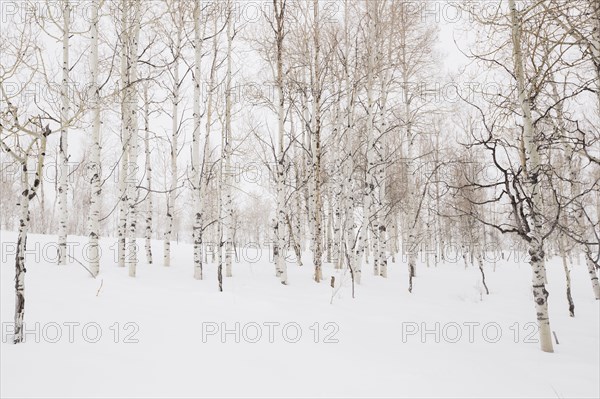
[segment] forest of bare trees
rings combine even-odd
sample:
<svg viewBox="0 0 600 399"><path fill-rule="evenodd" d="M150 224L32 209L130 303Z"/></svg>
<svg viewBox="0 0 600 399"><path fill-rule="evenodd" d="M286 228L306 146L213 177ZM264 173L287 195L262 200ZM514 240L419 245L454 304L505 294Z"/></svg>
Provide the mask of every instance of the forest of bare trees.
<svg viewBox="0 0 600 399"><path fill-rule="evenodd" d="M558 311L577 315L571 293L570 270L582 258L589 273L590 296L600 301L600 0L453 2L451 12L461 20L441 22L424 3L390 0L268 0L158 0L22 1L17 7L3 7L0 47L0 135L2 179L0 229L18 231L15 290L15 343L21 342L27 287L25 252L28 233L48 234L56 238L56 267L79 261L95 277L108 267L126 267L132 279L141 268L174 266L189 269L189 279L212 280L219 291L226 291L249 243L259 248L273 269L273 284L295 285L287 270L306 267L315 283L330 284L323 265L349 272L353 296L360 296L361 277L368 273L384 279L401 268L408 278L397 290L420 291L419 268L458 262L477 269L486 294L493 295L495 261L511 256L531 267L531 317L538 320L541 350L553 353L551 315ZM565 291L550 293L569 297L569 309L549 309L545 262L555 255L562 259ZM454 23L453 40L463 63L455 68L448 67L449 56L439 44L446 25ZM70 236L87 236L89 246L84 257L72 258L67 249ZM176 264L173 243L191 243L190 264ZM99 241L110 242L112 252L100 251ZM216 274L205 272L205 264L216 264ZM160 241L159 252L152 249L151 241Z"/></svg>

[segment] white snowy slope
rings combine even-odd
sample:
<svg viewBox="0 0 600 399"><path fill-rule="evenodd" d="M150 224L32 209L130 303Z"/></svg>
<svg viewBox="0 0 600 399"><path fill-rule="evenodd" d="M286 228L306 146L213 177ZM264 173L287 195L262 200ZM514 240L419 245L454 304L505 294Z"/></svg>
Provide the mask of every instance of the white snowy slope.
<svg viewBox="0 0 600 399"><path fill-rule="evenodd" d="M535 321L530 285L530 269L526 263L510 260L499 261L495 272L487 265L488 296L482 295L478 270L460 262L441 264L436 268L419 264L413 294L406 292L406 267L399 260L390 266L388 280L372 276L372 266L363 266L363 285L356 287L356 298L352 300L349 276L326 265L322 284L312 282L309 253L302 269L289 264L289 286L280 285L265 252L259 263L234 263L234 277L224 279L224 293L218 293L215 265L205 265L204 281L194 281L191 245L175 245L173 266L139 264L136 278L128 277L126 268L117 268L111 248L115 240L102 240L103 256L100 276L95 280L75 261L61 268L43 258L54 257L53 237L34 235L29 236L26 283L26 344L12 345L9 332L14 311L14 232L1 232L2 251L0 272L2 337L1 349L0 396L5 397L302 397L310 396L389 397L486 397L591 398L600 396L600 303L594 299L584 263L573 266L572 279L576 318L569 318L564 289L564 272L558 257L548 263L551 325L559 341L553 354L540 352L531 322ZM236 322L240 323L240 343L233 334L202 335L214 327L235 330ZM331 274L343 285L330 305L332 291L329 282ZM69 238L81 243L72 253L78 260L86 238ZM440 322L439 343L434 332L423 336L422 327L433 329ZM155 243L155 259L161 260L162 245ZM103 335L91 344L98 329ZM295 338L298 327L303 335Z"/></svg>

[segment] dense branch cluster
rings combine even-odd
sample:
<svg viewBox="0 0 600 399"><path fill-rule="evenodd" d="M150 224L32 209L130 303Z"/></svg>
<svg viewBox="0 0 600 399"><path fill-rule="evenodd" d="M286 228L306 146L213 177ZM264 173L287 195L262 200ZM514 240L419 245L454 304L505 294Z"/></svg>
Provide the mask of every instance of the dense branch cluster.
<svg viewBox="0 0 600 399"><path fill-rule="evenodd" d="M57 234L59 265L69 262L66 250L69 235L88 235L91 249L88 265L93 276L101 272L100 237L116 241L118 267L126 266L133 278L139 265L171 265L173 241L193 243L193 265L189 265L194 279L205 279L204 263L217 263L219 291L226 289L226 277L233 277L239 249L250 242L269 249L278 281L289 285L288 264L302 265L309 249L313 280L322 281L324 263L350 272L353 291L369 263L374 274L385 279L399 254L408 269L407 289L413 292L418 260L437 265L446 261L447 248L459 248L466 267L476 260L485 290L489 295L485 272L491 253L509 251L516 244L526 252L534 274L532 286L543 350L552 352L544 260L555 254L563 257L571 312L574 316L567 257L584 255L596 298L600 299L597 271L600 254L600 1L592 0L499 1L483 13L467 2L453 5L464 18L453 28L465 36L459 47L466 61L457 72L447 72L438 34L443 24L414 3L394 0L272 0L250 4L241 0L89 1L83 9L80 3L63 0L51 12L29 11L29 0L2 28L0 75L0 134L2 179L1 229L19 229L16 296L24 299L24 251L27 232ZM162 259L153 251L152 240L162 240ZM22 324L24 304L16 313ZM462 88L451 96L447 87ZM27 171L35 161L35 177Z"/></svg>

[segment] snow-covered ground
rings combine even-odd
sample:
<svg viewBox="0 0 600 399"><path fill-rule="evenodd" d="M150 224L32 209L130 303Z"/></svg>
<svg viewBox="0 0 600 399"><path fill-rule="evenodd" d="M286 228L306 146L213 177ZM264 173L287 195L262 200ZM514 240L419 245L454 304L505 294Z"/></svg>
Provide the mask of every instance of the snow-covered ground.
<svg viewBox="0 0 600 399"><path fill-rule="evenodd" d="M557 257L548 263L551 325L559 341L554 354L542 353L538 347L528 265L511 260L498 262L495 273L486 265L490 296L482 295L477 268L465 269L462 261L429 268L420 263L413 293L407 293L406 268L399 260L390 266L388 280L372 276L371 266L363 267L363 281L352 300L349 274L326 265L322 284L313 283L309 253L302 268L289 264L290 286L282 286L274 276L274 266L267 261L234 263L234 278L224 278L224 292L218 292L215 265L205 265L205 281L194 281L191 245L174 245L175 258L170 269L161 266L162 243L154 243L155 265L140 263L135 279L111 261L113 240L102 241L104 256L99 277L95 280L76 262L60 268L48 261L55 250L50 237L29 236L26 283L26 343L14 346L10 341L14 303L14 233L2 232L0 316L2 324L0 391L1 397L240 397L358 396L363 397L600 397L600 303L594 299L584 263L573 268L572 279L576 318L569 318L562 265ZM332 302L331 274L342 285ZM69 237L83 246L85 239ZM80 259L81 247L74 250L75 257ZM224 327L232 331L222 336Z"/></svg>

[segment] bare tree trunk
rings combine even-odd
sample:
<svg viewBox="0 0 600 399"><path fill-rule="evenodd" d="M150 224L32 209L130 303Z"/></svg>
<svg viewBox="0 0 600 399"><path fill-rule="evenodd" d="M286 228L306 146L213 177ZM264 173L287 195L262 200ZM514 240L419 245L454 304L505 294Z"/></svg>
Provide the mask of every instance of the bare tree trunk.
<svg viewBox="0 0 600 399"><path fill-rule="evenodd" d="M27 177L27 165L25 160L22 165L21 179L22 193L19 197L17 204L20 209L19 227L17 243L17 252L15 258L15 267L16 271L15 280L15 313L14 320L15 324L14 343L19 343L23 341L23 329L25 305L25 259L26 243L29 225L29 191L30 187Z"/></svg>
<svg viewBox="0 0 600 399"><path fill-rule="evenodd" d="M68 150L68 138L69 100L69 59L70 17L71 12L69 0L64 0L62 14L63 18L62 37L62 66L61 101L61 111L60 115L61 123L61 127L59 149L59 156L60 168L58 192L59 212L58 245L58 265L66 265L66 257L68 226L68 173L69 175L68 164L69 159Z"/></svg>
<svg viewBox="0 0 600 399"><path fill-rule="evenodd" d="M360 238L356 236L355 200L354 175L354 165L352 145L353 145L352 139L354 135L354 116L355 94L352 85L350 73L350 57L351 53L350 44L350 26L349 1L345 0L344 5L344 57L345 61L344 70L344 86L346 101L345 115L344 116L346 130L343 139L344 146L342 147L344 179L341 179L343 185L344 211L343 243L342 247L346 261L351 272L353 292L354 295L354 284L360 284L362 274L361 265L358 248Z"/></svg>
<svg viewBox="0 0 600 399"><path fill-rule="evenodd" d="M131 43L129 59L130 60L129 71L130 76L129 81L129 86L127 90L128 102L131 107L129 110L128 121L130 136L129 158L128 169L128 190L129 226L129 241L127 245L127 257L126 261L130 277L135 277L138 260L137 231L137 209L136 205L138 198L138 165L137 165L139 150L138 129L139 125L138 120L138 106L137 102L138 96L137 90L138 70L138 44L139 40L141 11L139 2L134 2L132 10L133 14L132 22Z"/></svg>
<svg viewBox="0 0 600 399"><path fill-rule="evenodd" d="M121 47L120 61L121 99L121 157L119 165L118 187L119 193L118 235L118 267L125 267L126 236L127 234L127 214L128 194L126 182L129 162L128 156L130 135L127 122L129 113L129 108L127 92L129 83L128 72L129 36L130 38L128 19L130 18L128 0L121 0L121 31L120 35Z"/></svg>
<svg viewBox="0 0 600 399"><path fill-rule="evenodd" d="M469 245L463 241L462 246L461 244L462 252L462 257L464 262L465 268L466 269L468 268L469 250Z"/></svg>
<svg viewBox="0 0 600 399"><path fill-rule="evenodd" d="M592 11L593 15L592 19L594 22L595 26L592 32L592 42L590 47L593 54L594 63L596 75L596 84L597 108L600 116L600 0L593 0L594 3L592 7L593 9Z"/></svg>
<svg viewBox="0 0 600 399"><path fill-rule="evenodd" d="M525 157L526 187L529 192L532 204L530 211L532 225L529 244L529 252L533 275L532 282L533 293L539 329L541 350L547 352L553 352L553 348L547 301L548 293L545 286L546 282L546 272L544 262L543 238L541 231L542 221L538 212L542 207L538 183L540 165L538 147L536 142L530 103L526 91L525 76L523 58L521 47L521 20L516 7L515 0L509 0L509 4L512 22L512 42L519 103L523 114L523 138L525 146Z"/></svg>
<svg viewBox="0 0 600 399"><path fill-rule="evenodd" d="M329 189L329 193L327 197L327 209L328 207L327 218L325 228L325 263L332 263L332 239L334 219L333 210L333 200L334 202L333 194L333 190Z"/></svg>
<svg viewBox="0 0 600 399"><path fill-rule="evenodd" d="M152 247L151 242L153 231L153 203L152 180L152 167L150 143L150 116L149 105L148 86L147 82L144 86L144 91L143 95L144 99L144 141L145 163L145 172L146 184L148 192L146 199L145 235L145 246L146 260L149 265L153 263Z"/></svg>
<svg viewBox="0 0 600 399"><path fill-rule="evenodd" d="M173 241L173 234L176 229L176 223L175 216L177 192L176 194L178 179L178 170L177 159L179 146L178 142L179 130L179 112L180 90L181 80L180 82L179 66L181 54L182 42L182 28L180 25L176 31L175 46L176 52L173 67L173 82L174 84L172 94L172 113L170 166L171 176L170 186L167 203L167 229L164 240L164 245L163 264L168 268L171 264L171 241Z"/></svg>
<svg viewBox="0 0 600 399"><path fill-rule="evenodd" d="M301 249L296 237L294 235L294 230L292 224L292 220L291 222L290 217L287 213L286 216L286 223L288 227L288 232L290 239L291 245L294 249L295 255L298 260L299 267L300 266L302 266L301 259Z"/></svg>
<svg viewBox="0 0 600 399"><path fill-rule="evenodd" d="M219 188L217 191L217 235L216 239L217 243L217 272L218 288L221 293L223 290L223 250L224 242L223 238L224 228L224 222L225 217L223 213L223 196L224 192L223 185L225 168L225 163L227 140L227 127L222 130L221 145L221 154L219 162L218 175L218 180ZM228 26L227 38L229 44L229 28L231 20L231 16L229 14L227 22ZM229 58L229 45L228 43L228 53L227 58Z"/></svg>
<svg viewBox="0 0 600 399"><path fill-rule="evenodd" d="M228 15L227 24L227 60L225 104L225 123L223 147L223 166L225 171L222 182L221 180L224 193L224 216L222 220L224 227L225 263L225 267L226 277L232 277L233 230L233 209L232 194L233 172L231 168L232 148L232 142L231 111L232 68L231 64L232 60L233 22L233 12L231 0L227 0Z"/></svg>
<svg viewBox="0 0 600 399"><path fill-rule="evenodd" d="M223 217L222 210L223 210L222 201L222 190L218 189L217 192L217 219L218 217L217 226L216 242L217 260L217 273L218 287L220 292L224 291L223 290L223 278L222 274L223 266L223 225L222 221ZM223 174L222 159L218 172L218 181L222 182L223 179L222 174Z"/></svg>
<svg viewBox="0 0 600 399"><path fill-rule="evenodd" d="M342 269L345 257L340 256L344 237L344 230L342 220L342 209L345 208L345 174L344 165L345 165L343 144L344 134L344 119L342 114L341 107L343 92L343 80L340 78L339 85L333 89L339 93L335 106L334 128L336 137L334 146L335 156L335 165L336 175L332 177L330 192L330 215L332 219L332 228L329 260L334 262L335 269ZM339 76L337 72L335 76Z"/></svg>
<svg viewBox="0 0 600 399"><path fill-rule="evenodd" d="M284 93L283 48L283 42L285 34L285 11L286 4L280 0L273 0L276 29L275 28L276 54L276 80L278 99L277 107L278 115L277 163L276 168L277 202L276 207L277 217L276 244L277 248L276 267L276 273L283 285L288 284L287 265L284 254L285 240L285 222L286 218L285 207L285 190L284 181L285 177L284 172L285 168L284 137L285 100ZM292 231L290 227L290 235Z"/></svg>
<svg viewBox="0 0 600 399"><path fill-rule="evenodd" d="M399 234L398 227L398 215L392 214L390 218L392 223L391 230L391 236L388 236L388 241L389 251L392 263L395 263L396 259L396 255L398 252L398 232Z"/></svg>
<svg viewBox="0 0 600 399"><path fill-rule="evenodd" d="M482 250L478 250L476 255L480 272L482 277L482 284L485 290L487 296L488 294L489 296L489 290L486 283L486 278L484 268L484 264L483 259Z"/></svg>
<svg viewBox="0 0 600 399"><path fill-rule="evenodd" d="M596 273L597 266L592 257L591 253L588 248L585 254L586 258L586 263L590 277L594 294L596 300L600 300L600 284L599 284L597 272Z"/></svg>
<svg viewBox="0 0 600 399"><path fill-rule="evenodd" d="M375 147L378 156L377 177L377 194L376 198L378 207L376 216L377 220L377 228L375 231L377 242L377 263L379 267L379 276L387 278L388 273L386 251L386 235L387 229L385 217L386 205L386 186L387 152L388 147L385 142L387 130L387 104L390 84L392 77L391 68L383 73L381 81L380 96L379 136L376 142ZM389 37L385 63L390 66L393 63L392 54L395 33L395 24L390 24L390 39ZM396 8L392 4L391 11L391 21L396 21Z"/></svg>
<svg viewBox="0 0 600 399"><path fill-rule="evenodd" d="M417 185L417 168L415 164L416 157L416 153L415 149L416 145L416 139L412 131L410 120L407 127L408 145L408 185L409 199L407 219L404 228L406 231L404 237L406 237L406 246L408 253L409 292L412 292L413 286L413 280L416 275L416 268L417 258L421 245L420 223L417 213L415 201L417 201L418 196ZM407 100L406 107L406 115L410 115L410 104Z"/></svg>
<svg viewBox="0 0 600 399"><path fill-rule="evenodd" d="M562 261L566 279L566 294L569 306L569 313L571 317L574 317L575 315L574 311L575 307L572 297L571 290L571 285L570 270L568 265L566 252L565 249L565 238L562 234L558 239L559 254L560 254Z"/></svg>
<svg viewBox="0 0 600 399"><path fill-rule="evenodd" d="M21 171L21 179L22 191L16 206L20 209L19 227L17 243L17 251L15 257L15 314L14 318L15 330L13 342L18 343L23 342L23 332L25 305L25 260L27 236L30 224L29 203L36 196L42 177L42 173L46 149L47 137L51 131L46 126L39 139L39 153L37 158L37 162L34 183L30 184L28 177L28 168L27 164L30 153L26 152L20 161Z"/></svg>
<svg viewBox="0 0 600 399"><path fill-rule="evenodd" d="M100 123L100 96L98 82L98 62L99 32L98 30L99 18L98 14L100 5L99 0L95 0L92 6L91 33L91 55L90 59L93 109L92 110L92 146L90 154L90 162L93 168L90 183L91 189L89 219L89 266L91 273L95 276L99 275L100 263L99 238L99 221L101 194L101 160Z"/></svg>
<svg viewBox="0 0 600 399"><path fill-rule="evenodd" d="M195 0L194 13L194 72L193 76L194 82L194 109L193 113L194 123L192 150L192 179L194 215L193 233L194 247L194 278L200 281L203 277L202 250L202 211L202 185L203 181L200 157L201 111L200 107L201 95L201 84L202 80L201 69L202 46L203 42L200 21L202 5L202 0Z"/></svg>
<svg viewBox="0 0 600 399"><path fill-rule="evenodd" d="M368 30L368 38L369 42L366 89L367 93L367 119L365 152L366 150L365 179L365 185L363 193L363 205L362 226L360 232L359 258L356 260L360 262L364 254L365 259L365 263L368 263L368 235L374 213L373 208L373 193L375 185L373 176L374 170L374 146L373 133L375 126L375 111L374 88L375 58L376 52L375 43L377 39L376 31L378 24L377 4L373 5L373 1L367 3L369 21ZM374 261L374 275L379 275L379 269L375 258ZM370 8L375 7L375 12Z"/></svg>
<svg viewBox="0 0 600 399"><path fill-rule="evenodd" d="M314 193L313 205L315 230L314 249L314 279L318 284L322 278L322 212L321 208L322 204L321 191L321 136L321 81L320 58L320 38L319 15L319 4L318 0L313 0L313 30L314 58L313 73L311 85L312 91L312 145L314 153L313 156L313 171Z"/></svg>
<svg viewBox="0 0 600 399"><path fill-rule="evenodd" d="M210 152L211 145L210 143L211 129L213 121L213 102L214 92L216 88L215 81L218 52L218 39L217 35L213 35L212 48L213 59L210 71L208 94L206 104L206 115L205 134L203 148L203 155L202 157L200 183L204 189L204 193L208 193L208 185L210 182ZM201 216L199 243L198 249L200 258L202 258L203 243L204 237L204 220L205 210L210 208L205 195L201 195L201 207L202 211ZM215 262L216 252L219 248L216 244L216 242L212 242L211 258L213 263ZM216 15L213 21L213 31L216 32L218 19ZM196 271L200 276L202 280L202 269ZM208 262L208 252L207 250L205 262ZM202 268L202 262L198 265Z"/></svg>
<svg viewBox="0 0 600 399"><path fill-rule="evenodd" d="M294 201L293 203L295 208L291 218L289 214L286 215L290 231L297 260L297 264L301 267L303 265L302 261L303 235L302 223L303 219L302 220L303 211L301 202L302 192L298 189L294 197ZM295 169L295 178L299 185L302 180L301 169L304 165L297 165ZM293 117L293 113L290 113L290 133L291 137L296 137L296 131ZM304 152L300 149L302 156L298 157L298 149L299 145L293 143L294 154L296 159L300 159L302 163Z"/></svg>

